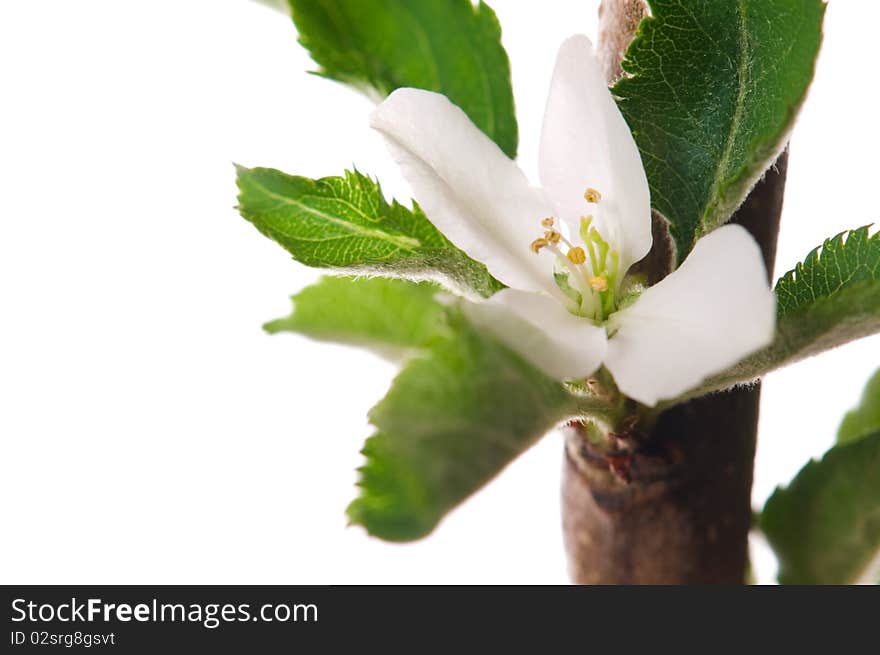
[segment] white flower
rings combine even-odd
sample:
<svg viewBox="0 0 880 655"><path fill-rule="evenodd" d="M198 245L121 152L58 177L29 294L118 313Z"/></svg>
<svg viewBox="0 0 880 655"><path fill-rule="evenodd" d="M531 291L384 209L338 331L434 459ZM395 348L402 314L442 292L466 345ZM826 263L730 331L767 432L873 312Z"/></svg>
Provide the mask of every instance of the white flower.
<svg viewBox="0 0 880 655"><path fill-rule="evenodd" d="M644 290L625 273L649 252L652 242L649 188L637 146L605 83L589 39L575 35L560 48L545 114L539 160L542 189L532 188L519 168L454 105L442 95L415 89L398 89L373 112L371 125L382 133L427 216L455 245L487 267L507 287L484 302L469 305L469 316L543 371L560 379L585 378L605 364L622 392L648 406L680 394L770 342L775 323L775 299L768 286L760 249L745 229L729 224L700 239L684 263L661 282Z"/></svg>

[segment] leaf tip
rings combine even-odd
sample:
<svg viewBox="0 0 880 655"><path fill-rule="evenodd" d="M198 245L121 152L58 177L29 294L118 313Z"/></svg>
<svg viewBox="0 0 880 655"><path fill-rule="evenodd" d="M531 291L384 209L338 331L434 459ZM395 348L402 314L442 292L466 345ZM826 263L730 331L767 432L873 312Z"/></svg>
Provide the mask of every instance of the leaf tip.
<svg viewBox="0 0 880 655"><path fill-rule="evenodd" d="M265 322L262 326L263 331L270 335L273 335L284 330L283 319L273 319L273 320Z"/></svg>

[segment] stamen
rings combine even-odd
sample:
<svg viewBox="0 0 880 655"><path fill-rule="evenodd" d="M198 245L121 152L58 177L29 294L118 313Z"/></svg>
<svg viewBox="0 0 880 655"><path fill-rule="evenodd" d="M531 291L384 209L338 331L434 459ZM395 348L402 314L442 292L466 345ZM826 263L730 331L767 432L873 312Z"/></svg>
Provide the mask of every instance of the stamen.
<svg viewBox="0 0 880 655"><path fill-rule="evenodd" d="M538 253L542 248L546 247L551 243L545 238L538 238L531 243L530 248L534 253Z"/></svg>
<svg viewBox="0 0 880 655"><path fill-rule="evenodd" d="M601 193L597 190L593 188L587 188L584 193L584 197L587 202L597 204L601 199Z"/></svg>
<svg viewBox="0 0 880 655"><path fill-rule="evenodd" d="M569 249L575 247L575 245L564 236L560 234L560 238L561 242L565 244Z"/></svg>
<svg viewBox="0 0 880 655"><path fill-rule="evenodd" d="M552 215L541 219L540 224L544 229L543 236L536 239L529 245L532 252L537 253L545 249L556 256L558 265L568 272L554 272L556 283L576 306L569 311L602 323L618 309L617 298L620 284L619 255L603 237L593 224L594 215L580 216L579 233L581 244L576 245L555 228L556 220ZM595 204L602 200L601 192L589 187L583 195L587 202Z"/></svg>
<svg viewBox="0 0 880 655"><path fill-rule="evenodd" d="M576 247L570 248L567 254L568 260L577 265L583 264L586 260L586 254L584 250L578 246L574 246Z"/></svg>
<svg viewBox="0 0 880 655"><path fill-rule="evenodd" d="M559 243L562 238L562 234L554 230L549 230L544 233L544 238L548 240L548 242L555 245Z"/></svg>

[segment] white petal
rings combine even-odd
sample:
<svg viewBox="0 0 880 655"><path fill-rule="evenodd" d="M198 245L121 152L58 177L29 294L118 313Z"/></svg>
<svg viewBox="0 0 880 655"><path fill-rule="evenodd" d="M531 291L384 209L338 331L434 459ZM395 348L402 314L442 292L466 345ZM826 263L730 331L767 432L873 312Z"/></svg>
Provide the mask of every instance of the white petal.
<svg viewBox="0 0 880 655"><path fill-rule="evenodd" d="M599 366L606 352L607 343L604 327L598 327L586 319L571 314L555 299L543 294L527 292L505 288L486 301L466 305L466 311L472 322L493 334L509 347L551 377L562 379L585 377L593 373Z"/></svg>
<svg viewBox="0 0 880 655"><path fill-rule="evenodd" d="M403 88L392 93L372 114L371 125L385 136L391 152L414 191L416 199L434 225L457 246L473 258L485 264L493 275L509 287L559 294L552 277L554 258L545 252L538 256L530 250L530 243L541 234L540 220L552 213L539 190L531 188L521 169L472 123L465 113L442 95L422 90Z"/></svg>
<svg viewBox="0 0 880 655"><path fill-rule="evenodd" d="M539 161L541 181L558 214L577 232L580 215L595 215L595 224L606 240L619 251L623 271L646 255L652 243L649 187L640 155L630 130L609 91L591 43L586 36L574 36L565 41L559 51L544 118ZM591 210L584 198L586 188L595 188L603 194L599 205Z"/></svg>
<svg viewBox="0 0 880 655"><path fill-rule="evenodd" d="M627 395L647 405L654 405L658 400L672 398L694 387L707 377L732 365L753 352L769 344L773 337L775 321L775 298L767 283L765 268L759 247L749 233L741 226L729 225L718 229L699 240L682 266L655 286L647 289L634 304L611 317L611 325L619 329L610 339L605 363L621 390Z"/></svg>

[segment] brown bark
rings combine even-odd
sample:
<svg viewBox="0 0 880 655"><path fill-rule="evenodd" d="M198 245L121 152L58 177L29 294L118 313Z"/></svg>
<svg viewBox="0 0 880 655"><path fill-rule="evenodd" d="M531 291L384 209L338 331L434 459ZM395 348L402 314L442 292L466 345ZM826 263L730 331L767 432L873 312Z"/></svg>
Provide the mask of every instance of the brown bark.
<svg viewBox="0 0 880 655"><path fill-rule="evenodd" d="M599 30L598 55L607 79L611 84L622 74L620 64L642 18L647 15L647 10L644 0L602 0L599 10Z"/></svg>
<svg viewBox="0 0 880 655"><path fill-rule="evenodd" d="M747 538L751 520L750 502L760 390L759 386L733 390L687 402L663 413L647 434L638 435L636 451L619 457L604 456L587 444L580 426L565 427L566 447L562 494L564 538L572 581L581 584L647 584L743 583L748 565ZM772 273L785 178L787 151L754 189L732 220L748 228L762 246L768 273ZM641 0L603 0L600 12L600 55L610 80L620 75L619 61L644 12ZM654 280L663 275L654 263L647 272ZM655 232L663 224L655 216Z"/></svg>

